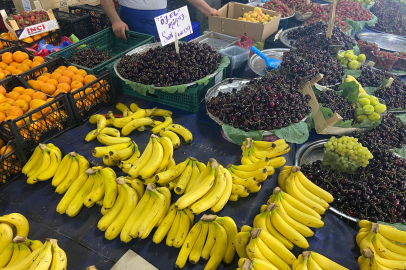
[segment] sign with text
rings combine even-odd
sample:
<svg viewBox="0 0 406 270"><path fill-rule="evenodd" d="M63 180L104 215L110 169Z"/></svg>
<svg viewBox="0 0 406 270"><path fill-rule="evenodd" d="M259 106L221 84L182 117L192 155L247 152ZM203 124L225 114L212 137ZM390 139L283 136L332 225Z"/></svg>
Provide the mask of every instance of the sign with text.
<svg viewBox="0 0 406 270"><path fill-rule="evenodd" d="M183 7L175 10L160 16L155 17L155 21L161 42L163 46L171 43L175 41L175 32L177 33L178 39L182 38L189 35L193 33L193 31L187 6Z"/></svg>
<svg viewBox="0 0 406 270"><path fill-rule="evenodd" d="M18 39L23 39L27 37L46 32L59 28L56 20L50 20L45 22L38 24L26 27L22 29L15 30L15 31L17 35Z"/></svg>

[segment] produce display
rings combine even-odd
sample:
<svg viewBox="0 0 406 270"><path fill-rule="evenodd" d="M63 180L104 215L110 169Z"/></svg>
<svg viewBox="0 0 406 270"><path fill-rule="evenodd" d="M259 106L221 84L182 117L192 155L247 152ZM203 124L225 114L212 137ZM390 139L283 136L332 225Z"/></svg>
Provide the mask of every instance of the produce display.
<svg viewBox="0 0 406 270"><path fill-rule="evenodd" d="M157 47L140 54L124 55L118 63L118 71L125 79L147 85L153 85L156 87L160 87L185 84L193 82L213 73L217 69L222 58L221 54L213 50L212 47L206 44L191 43L179 43L179 55L176 54L174 44L170 44L164 47Z"/></svg>
<svg viewBox="0 0 406 270"><path fill-rule="evenodd" d="M75 54L69 58L67 60L71 63L89 68L92 68L112 58L108 53L104 51L100 51L97 47L92 47L94 48L85 49L79 53Z"/></svg>
<svg viewBox="0 0 406 270"><path fill-rule="evenodd" d="M352 70L356 70L360 68L363 62L365 62L366 58L366 54L354 55L354 52L350 50L349 50L345 52L341 52L337 55L337 59L341 61L341 64L347 66L347 68Z"/></svg>
<svg viewBox="0 0 406 270"><path fill-rule="evenodd" d="M378 51L380 52L376 52L374 55L373 61L376 63L375 67L379 69L387 70L391 70L393 66L398 59L398 57L396 53L385 52L383 51Z"/></svg>
<svg viewBox="0 0 406 270"><path fill-rule="evenodd" d="M392 34L403 36L406 36L406 18L404 15L406 11L406 5L402 2L387 0L376 0L375 5L371 8L371 12L378 17L378 22L372 29L387 33Z"/></svg>
<svg viewBox="0 0 406 270"><path fill-rule="evenodd" d="M0 69L0 80L4 79L7 75L18 75L40 64L44 63L44 59L41 57L36 57L32 60L29 59L29 55L25 52L21 51L17 51L13 53L9 52L6 52L0 55L1 56Z"/></svg>
<svg viewBox="0 0 406 270"><path fill-rule="evenodd" d="M319 13L323 11L320 9L324 8L318 3L308 3L310 4L305 3L301 3L296 6L295 7L295 12L300 12L298 13L302 14L310 12L315 13Z"/></svg>
<svg viewBox="0 0 406 270"><path fill-rule="evenodd" d="M276 16L272 16L272 17L267 14L263 14L261 9L257 7L253 10L255 11L251 11L244 13L243 17L239 17L238 20L249 21L259 23L263 23L264 25L276 18Z"/></svg>
<svg viewBox="0 0 406 270"><path fill-rule="evenodd" d="M50 20L48 13L46 11L42 10L36 11L38 10L33 10L29 11L22 11L20 14L16 15L11 14L6 20L11 27L10 21L9 23L10 20L14 20L17 24L20 29L23 28L33 25L39 24Z"/></svg>
<svg viewBox="0 0 406 270"><path fill-rule="evenodd" d="M286 3L280 0L267 0L262 6L258 5L259 6L263 8L278 12L279 13L281 14L281 18L289 17L295 14L294 13L293 7L289 7ZM292 5L293 3L295 1L292 1Z"/></svg>
<svg viewBox="0 0 406 270"><path fill-rule="evenodd" d="M357 121L357 122L361 123L366 119L368 119L373 123L381 119L381 114L385 113L386 111L386 105L381 103L380 102L378 98L374 96L365 94L360 94L356 106L355 114Z"/></svg>
<svg viewBox="0 0 406 270"><path fill-rule="evenodd" d="M349 120L354 119L355 111L354 107L351 101L350 101L343 97L338 95L335 91L322 91L321 93L317 95L317 98L318 102L323 106L321 107L329 108L335 113L339 114L343 119L345 121Z"/></svg>
<svg viewBox="0 0 406 270"><path fill-rule="evenodd" d="M379 50L379 48L377 44L372 42L362 41L364 40L358 40L358 46L360 50L361 53L366 55L366 57L368 60L372 60L375 54L376 55Z"/></svg>

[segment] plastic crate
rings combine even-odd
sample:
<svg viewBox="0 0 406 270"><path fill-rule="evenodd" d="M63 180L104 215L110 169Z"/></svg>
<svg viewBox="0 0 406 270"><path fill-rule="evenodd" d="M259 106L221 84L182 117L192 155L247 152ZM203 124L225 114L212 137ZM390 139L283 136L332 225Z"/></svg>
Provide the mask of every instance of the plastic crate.
<svg viewBox="0 0 406 270"><path fill-rule="evenodd" d="M194 32L190 35L185 37L185 40L186 42L194 39L200 36L201 35L200 33L200 29L201 23L199 22L191 22L193 31Z"/></svg>
<svg viewBox="0 0 406 270"><path fill-rule="evenodd" d="M35 42L29 43L25 42L21 40L18 41L18 44L21 46L27 47L31 47L36 44L38 44L43 40L45 40L46 44L59 45L61 42L62 34L60 29L58 29L48 32L48 35L43 37L40 39L33 41Z"/></svg>
<svg viewBox="0 0 406 270"><path fill-rule="evenodd" d="M74 6L69 7L69 13L80 14L89 14L93 28L93 32L96 33L111 26L111 23L107 16L104 12L102 8L103 7L87 5L86 3L86 5L82 5Z"/></svg>
<svg viewBox="0 0 406 270"><path fill-rule="evenodd" d="M91 23L90 15L86 14L74 14L57 10L53 10L54 15L58 22L61 31L64 36L69 36L73 34L80 40L86 38L94 33Z"/></svg>
<svg viewBox="0 0 406 270"><path fill-rule="evenodd" d="M27 161L26 156L23 151L18 145L15 140L4 133L0 133L0 139L5 142L5 146L4 150L0 152L0 164L1 168L0 173L0 189L4 187L13 181L21 174L22 168Z"/></svg>
<svg viewBox="0 0 406 270"><path fill-rule="evenodd" d="M61 50L53 53L47 56L48 60L56 57L61 56L67 59L76 54L91 47L98 47L99 50L106 51L109 55L113 56L112 58L95 67L91 68L84 67L76 64L72 64L79 68L83 69L92 74L100 74L106 70L108 65L116 61L120 57L135 48L145 44L154 42L155 38L152 36L140 33L130 31L126 31L127 41L116 37L111 27L110 27L76 43ZM82 48L78 48L82 45L88 45Z"/></svg>
<svg viewBox="0 0 406 270"><path fill-rule="evenodd" d="M16 12L15 6L13 0L0 0L0 7L1 9L5 9L5 10L8 16L9 15L14 14L15 10Z"/></svg>
<svg viewBox="0 0 406 270"><path fill-rule="evenodd" d="M0 37L0 42L2 42L4 48L14 46L15 46L19 43L16 41L9 40L1 38Z"/></svg>
<svg viewBox="0 0 406 270"><path fill-rule="evenodd" d="M6 90L7 93L11 92L13 88L18 87L22 87L26 88L26 83L20 78L16 76L7 76L6 78L0 81L0 86L3 86ZM36 91L35 89L34 91Z"/></svg>

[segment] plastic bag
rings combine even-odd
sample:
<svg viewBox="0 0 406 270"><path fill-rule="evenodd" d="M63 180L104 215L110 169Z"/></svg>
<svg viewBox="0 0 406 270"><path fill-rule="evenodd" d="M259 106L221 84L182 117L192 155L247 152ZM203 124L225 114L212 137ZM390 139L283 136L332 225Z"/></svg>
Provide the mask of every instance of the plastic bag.
<svg viewBox="0 0 406 270"><path fill-rule="evenodd" d="M50 51L48 52L53 52L64 48L72 44L72 42L68 39L69 40L64 39L66 40L62 42L62 43L57 46L55 46L51 44L47 44L46 45L45 40L41 40L39 44L39 48L37 50L42 51L40 50L46 49Z"/></svg>
<svg viewBox="0 0 406 270"><path fill-rule="evenodd" d="M250 49L254 44L254 42L248 37L244 35L245 36L240 36L236 37L242 39L236 43L237 46L250 50ZM254 52L250 51L250 55L249 55L250 57L253 53Z"/></svg>

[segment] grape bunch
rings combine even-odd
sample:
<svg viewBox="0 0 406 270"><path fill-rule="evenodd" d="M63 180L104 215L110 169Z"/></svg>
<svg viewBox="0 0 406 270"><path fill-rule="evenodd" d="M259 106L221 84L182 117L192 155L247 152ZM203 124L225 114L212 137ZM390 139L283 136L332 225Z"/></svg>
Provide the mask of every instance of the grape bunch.
<svg viewBox="0 0 406 270"><path fill-rule="evenodd" d="M70 62L74 64L80 65L88 68L92 68L112 58L113 57L106 52L100 50L96 47L92 47L94 48L85 49L82 51L74 55L67 59Z"/></svg>
<svg viewBox="0 0 406 270"><path fill-rule="evenodd" d="M369 163L369 161L373 156L369 150L360 143L358 143L358 139L353 137L343 136L337 139L334 135L325 145L325 156L323 160L323 165L329 165L334 169L341 172L346 172L353 173L359 166L366 167Z"/></svg>
<svg viewBox="0 0 406 270"><path fill-rule="evenodd" d="M352 120L354 125L357 121L353 120L355 111L352 102L341 96L340 96L333 91L324 91L317 95L318 102L322 104L323 107L329 108L335 113L339 114L343 119L343 121Z"/></svg>
<svg viewBox="0 0 406 270"><path fill-rule="evenodd" d="M210 113L218 118L225 123L239 129L247 130L271 130L283 128L293 123L297 123L310 113L311 109L308 104L311 97L308 95L304 96L298 90L298 82L282 74L276 70L259 79L252 80L238 92L236 88L228 93L221 93L207 101L207 108Z"/></svg>
<svg viewBox="0 0 406 270"><path fill-rule="evenodd" d="M199 44L193 43L179 43L179 56L175 50L175 45L171 44L163 47L157 47L140 54L126 55L122 57L118 64L118 71L125 79L147 85L153 85L157 87L169 86L185 84L201 79L211 74L217 69L222 58L221 54L213 50L211 46L203 43Z"/></svg>
<svg viewBox="0 0 406 270"><path fill-rule="evenodd" d="M306 82L320 73L324 75L323 79L318 83L321 85L327 86L336 84L341 82L341 79L344 74L344 69L339 61L334 58L326 51L318 49L311 50L300 48L302 49L292 49L288 52L284 52L282 62L279 67L280 71L300 81Z"/></svg>

